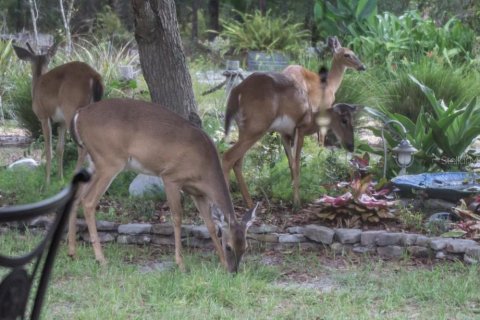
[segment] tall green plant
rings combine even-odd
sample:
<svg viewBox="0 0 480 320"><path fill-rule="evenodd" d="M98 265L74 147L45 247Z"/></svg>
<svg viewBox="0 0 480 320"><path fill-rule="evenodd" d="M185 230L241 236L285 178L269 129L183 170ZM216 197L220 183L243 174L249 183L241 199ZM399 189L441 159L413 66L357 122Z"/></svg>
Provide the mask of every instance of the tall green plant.
<svg viewBox="0 0 480 320"><path fill-rule="evenodd" d="M397 68L394 72L386 73L380 77L384 79L385 85L385 96L387 101L386 105L390 110L404 115L415 121L419 114L421 107L428 112L433 112L432 107L427 97L416 83L412 82L410 75L414 76L417 79L423 84L432 89L435 93L437 98L446 101L469 101L475 97L480 95L480 84L479 79L480 73L462 66L458 67L453 67L439 63L430 58L425 57L417 63Z"/></svg>
<svg viewBox="0 0 480 320"><path fill-rule="evenodd" d="M465 103L460 103L452 101L447 104L442 100L437 99L433 90L424 85L412 76L410 76L411 80L419 86L430 102L433 110L433 114L427 114L426 121L426 125L431 128L434 141L442 151L442 155L451 158L461 157L466 151L476 137L480 136L480 102L478 97L471 100Z"/></svg>
<svg viewBox="0 0 480 320"><path fill-rule="evenodd" d="M377 0L342 0L332 1L316 0L314 7L314 18L318 26L321 36L326 37L330 35L347 34L353 35L355 36L360 34L367 24L371 23L377 13Z"/></svg>
<svg viewBox="0 0 480 320"><path fill-rule="evenodd" d="M401 114L389 111L383 107L375 109L366 107L366 111L384 123L389 120L396 120L404 126L407 132L407 138L418 151L415 155L416 171L429 171L441 168L449 169L436 160L443 158L450 160L460 159L464 155L475 138L480 135L480 102L477 97L466 102L462 100L456 101L450 101L447 105L442 99L437 99L433 90L424 85L414 77L410 75L411 81L417 85L426 96L431 106L431 112L424 112L423 106L415 122ZM397 145L403 134L398 127L392 126L383 129L385 142L390 150ZM383 150L374 150L363 144L360 149L383 154ZM382 127L371 127L374 134L380 137L382 132Z"/></svg>

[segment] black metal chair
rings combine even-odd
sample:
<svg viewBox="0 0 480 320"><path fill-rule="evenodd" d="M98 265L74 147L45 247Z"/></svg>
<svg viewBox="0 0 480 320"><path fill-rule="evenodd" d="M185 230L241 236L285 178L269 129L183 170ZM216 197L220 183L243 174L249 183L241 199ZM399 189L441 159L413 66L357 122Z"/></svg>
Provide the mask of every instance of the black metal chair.
<svg viewBox="0 0 480 320"><path fill-rule="evenodd" d="M19 256L6 256L0 253L0 273L3 277L0 284L0 320L23 319L29 314L31 320L40 318L41 309L58 247L63 235L74 200L81 183L89 180L90 176L87 171L83 170L75 175L71 184L53 197L33 204L22 205L0 208L0 224L15 225L15 222L24 223L34 218L54 214L53 219L48 228L34 249L27 253L23 253Z"/></svg>

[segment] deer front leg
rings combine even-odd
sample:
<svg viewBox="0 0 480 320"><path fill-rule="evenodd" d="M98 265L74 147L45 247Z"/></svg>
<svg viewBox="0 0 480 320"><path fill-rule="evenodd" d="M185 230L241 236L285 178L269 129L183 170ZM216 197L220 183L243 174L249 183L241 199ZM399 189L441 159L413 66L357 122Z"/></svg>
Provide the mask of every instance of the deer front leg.
<svg viewBox="0 0 480 320"><path fill-rule="evenodd" d="M186 271L182 255L181 229L182 223L182 211L180 190L177 186L170 183L164 181L166 197L171 210L174 226L175 250L175 259L178 266L181 271L184 272Z"/></svg>
<svg viewBox="0 0 480 320"><path fill-rule="evenodd" d="M292 150L291 139L289 136L283 135L282 136L282 142L284 149L285 153L287 157L288 162L292 180L293 182L293 162L294 162L292 154Z"/></svg>
<svg viewBox="0 0 480 320"><path fill-rule="evenodd" d="M219 256L221 264L228 270L228 266L223 249L222 244L220 240L217 235L216 230L215 224L212 218L212 213L210 209L210 206L208 202L204 197L197 196L193 198L201 216L205 223L215 248Z"/></svg>
<svg viewBox="0 0 480 320"><path fill-rule="evenodd" d="M262 137L263 133L258 133L254 135L247 137L242 131L237 142L233 147L226 151L223 157L222 166L223 166L224 176L228 187L229 183L229 172L233 167L238 184L244 200L246 204L249 208L253 208L253 202L249 194L247 186L243 177L242 168L243 162L243 158L245 154L253 145L257 141Z"/></svg>
<svg viewBox="0 0 480 320"><path fill-rule="evenodd" d="M304 140L304 134L302 130L297 129L295 134L294 151L294 161L292 173L293 179L293 189L294 197L293 201L295 206L300 206L300 198L299 194L300 180L300 165L301 151L303 146Z"/></svg>
<svg viewBox="0 0 480 320"><path fill-rule="evenodd" d="M74 258L76 254L77 219L77 217L79 204L84 197L85 193L88 189L91 183L84 184L79 187L78 195L74 202L72 206L71 213L69 217L68 230L67 240L68 246L68 256Z"/></svg>
<svg viewBox="0 0 480 320"><path fill-rule="evenodd" d="M44 138L45 148L44 150L46 159L46 178L45 182L47 186L50 184L51 164L51 160L52 152L51 145L52 141L51 134L51 126L50 121L47 117L47 119L40 119L42 129L42 133Z"/></svg>

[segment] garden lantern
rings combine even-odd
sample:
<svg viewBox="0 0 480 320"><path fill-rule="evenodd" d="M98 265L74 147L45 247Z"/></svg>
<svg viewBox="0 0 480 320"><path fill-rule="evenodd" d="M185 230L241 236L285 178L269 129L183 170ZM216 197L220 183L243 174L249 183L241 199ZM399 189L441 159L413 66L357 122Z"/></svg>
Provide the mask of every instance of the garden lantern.
<svg viewBox="0 0 480 320"><path fill-rule="evenodd" d="M383 177L386 178L387 162L387 149L384 136L384 129L389 125L393 123L399 125L402 129L404 137L397 146L392 149L393 156L397 164L401 169L398 175L402 175L406 174L406 168L410 166L413 162L413 154L418 151L415 147L414 148L406 137L407 132L405 128L399 121L393 120L388 120L384 125L381 132L383 145L384 145L384 172Z"/></svg>
<svg viewBox="0 0 480 320"><path fill-rule="evenodd" d="M405 175L406 173L406 168L410 166L413 162L413 154L417 152L418 150L412 146L410 142L405 138L399 143L399 145L392 149L393 155L394 153L394 158L397 164L401 169L399 173L399 175Z"/></svg>

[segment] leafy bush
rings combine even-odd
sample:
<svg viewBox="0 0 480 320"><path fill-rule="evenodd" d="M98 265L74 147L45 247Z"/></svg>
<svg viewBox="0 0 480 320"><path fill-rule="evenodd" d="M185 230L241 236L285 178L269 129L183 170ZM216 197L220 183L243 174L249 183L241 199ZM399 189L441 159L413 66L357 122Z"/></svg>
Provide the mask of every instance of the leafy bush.
<svg viewBox="0 0 480 320"><path fill-rule="evenodd" d="M104 6L102 11L97 14L95 21L95 38L103 40L100 42L111 42L117 45L122 45L129 42L133 41L133 34L127 30L116 13L112 9L109 5Z"/></svg>
<svg viewBox="0 0 480 320"><path fill-rule="evenodd" d="M447 104L442 100L438 100L432 90L421 83L411 75L411 81L418 86L427 97L432 108L432 112L424 112L423 106L415 122L401 114L389 111L385 108L380 108L376 110L365 108L368 112L385 122L391 119L399 121L407 129L407 138L418 151L415 155L415 165L413 171L424 171L442 168L447 169L440 160L441 158L458 159L463 156L473 141L480 133L480 101L476 98L469 101L452 101ZM390 150L400 142L398 138L402 136L397 127L390 126L388 130L384 130L385 142ZM381 136L381 128L371 128L376 136ZM383 155L383 150L377 150L378 153Z"/></svg>
<svg viewBox="0 0 480 320"><path fill-rule="evenodd" d="M347 34L356 36L370 23L372 23L377 12L377 0L342 0L332 1L316 0L314 8L314 18L322 37L326 37L330 35Z"/></svg>
<svg viewBox="0 0 480 320"><path fill-rule="evenodd" d="M309 36L309 31L304 29L302 23L292 23L290 18L272 17L270 10L263 16L258 10L253 14L237 12L241 20L236 20L222 21L223 29L219 35L228 39L230 47L237 53L242 53L248 50L255 50L271 52L274 51L283 51L287 53L295 53L299 50L304 48L306 42Z"/></svg>
<svg viewBox="0 0 480 320"><path fill-rule="evenodd" d="M427 112L434 112L427 97L418 85L411 80L410 74L420 81L420 82L434 91L437 98L446 101L469 101L475 97L480 95L480 90L479 73L475 71L470 71L462 67L455 68L437 63L428 58L424 58L419 62L408 67L403 67L394 72L387 74L385 84L385 94L387 101L386 105L390 111L402 114L415 121L417 118L422 107Z"/></svg>
<svg viewBox="0 0 480 320"><path fill-rule="evenodd" d="M472 52L475 41L475 35L473 31L464 25L456 18L452 18L441 27L437 27L432 19L424 19L417 11L410 11L399 17L386 11L383 15L377 15L373 21L367 25L364 35L354 37L349 45L360 56L374 64L382 64L391 69L399 65L415 61L422 56L429 56L450 65L464 63L465 61L474 63L475 57Z"/></svg>

